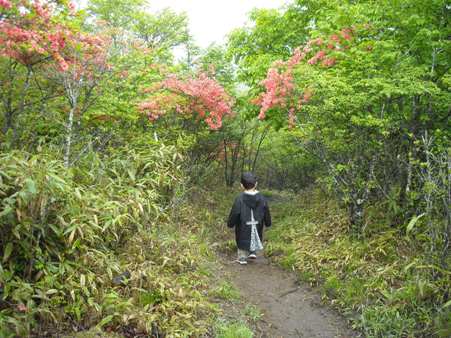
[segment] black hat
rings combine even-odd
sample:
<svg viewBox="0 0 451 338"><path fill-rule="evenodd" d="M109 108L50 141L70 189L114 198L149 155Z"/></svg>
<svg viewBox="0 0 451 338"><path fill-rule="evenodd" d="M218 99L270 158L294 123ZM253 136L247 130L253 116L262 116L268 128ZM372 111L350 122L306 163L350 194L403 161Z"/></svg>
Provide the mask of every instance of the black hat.
<svg viewBox="0 0 451 338"><path fill-rule="evenodd" d="M246 189L251 189L255 187L257 180L257 179L253 173L249 172L244 172L241 177L241 183L244 187Z"/></svg>

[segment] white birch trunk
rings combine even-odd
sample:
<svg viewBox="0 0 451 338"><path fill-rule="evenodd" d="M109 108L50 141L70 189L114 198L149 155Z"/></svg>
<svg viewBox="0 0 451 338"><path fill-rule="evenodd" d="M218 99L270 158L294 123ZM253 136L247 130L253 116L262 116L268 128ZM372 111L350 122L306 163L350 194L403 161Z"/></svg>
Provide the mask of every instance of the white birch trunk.
<svg viewBox="0 0 451 338"><path fill-rule="evenodd" d="M70 156L72 139L73 119L75 108L76 107L72 107L70 110L68 119L68 123L66 125L66 139L65 143L64 160L64 165L67 169L70 165Z"/></svg>
<svg viewBox="0 0 451 338"><path fill-rule="evenodd" d="M72 139L73 130L74 114L77 107L79 88L78 86L73 86L70 79L68 79L64 82L66 89L71 107L68 118L68 121L66 125L66 136L64 154L64 166L69 169L70 163L70 159Z"/></svg>

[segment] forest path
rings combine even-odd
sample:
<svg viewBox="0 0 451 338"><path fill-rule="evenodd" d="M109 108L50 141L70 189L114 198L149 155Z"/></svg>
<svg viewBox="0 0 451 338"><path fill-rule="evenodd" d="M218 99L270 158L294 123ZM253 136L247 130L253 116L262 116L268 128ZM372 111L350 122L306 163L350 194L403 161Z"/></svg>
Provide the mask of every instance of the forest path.
<svg viewBox="0 0 451 338"><path fill-rule="evenodd" d="M256 336L261 337L282 338L300 337L313 338L320 337L324 338L335 337L359 337L356 333L351 330L345 319L333 310L322 304L319 294L310 288L299 283L293 274L273 265L264 257L260 256L255 260L244 266L237 264L234 257L221 257L223 278L232 283L239 291L245 302L256 306L263 312L263 319Z"/></svg>
<svg viewBox="0 0 451 338"><path fill-rule="evenodd" d="M255 306L264 314L257 327L256 337L281 338L303 337L308 338L359 337L359 334L352 330L346 320L333 309L322 303L320 293L297 279L295 273L287 271L273 264L261 254L254 260L249 260L248 265L239 265L233 252L219 253L220 267L222 278L231 283L239 290L244 302ZM277 215L279 205L288 202L285 198L276 195L269 199L272 211ZM227 237L232 238L233 236L230 231ZM272 221L277 222L277 218Z"/></svg>

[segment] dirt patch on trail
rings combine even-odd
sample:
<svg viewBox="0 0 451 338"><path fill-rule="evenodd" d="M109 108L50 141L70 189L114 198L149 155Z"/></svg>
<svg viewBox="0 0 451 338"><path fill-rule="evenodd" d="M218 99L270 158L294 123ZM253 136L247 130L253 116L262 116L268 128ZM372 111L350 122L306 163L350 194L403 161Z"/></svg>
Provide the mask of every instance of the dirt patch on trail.
<svg viewBox="0 0 451 338"><path fill-rule="evenodd" d="M223 278L232 283L240 292L245 301L258 307L264 314L257 337L285 338L298 337L313 338L320 337L324 338L335 337L360 337L357 333L351 330L345 319L333 310L322 304L320 297L315 291L298 283L294 275L276 266L271 265L266 258L260 256L255 260L244 266L237 264L231 256L223 257L221 258L223 266Z"/></svg>

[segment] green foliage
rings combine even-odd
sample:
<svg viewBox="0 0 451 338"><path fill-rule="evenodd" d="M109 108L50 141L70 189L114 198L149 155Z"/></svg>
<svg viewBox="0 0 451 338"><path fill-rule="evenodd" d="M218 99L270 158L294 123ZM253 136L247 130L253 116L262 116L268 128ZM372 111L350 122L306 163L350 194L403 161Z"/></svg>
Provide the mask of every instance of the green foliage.
<svg viewBox="0 0 451 338"><path fill-rule="evenodd" d="M204 254L197 250L197 236L183 236L170 225L170 215L167 210L178 193L182 178L178 162L180 158L174 147L145 141L141 146L136 142L133 148L118 148L102 161L95 153L69 171L64 168L62 162L43 152L37 156L21 152L1 154L0 177L1 211L0 220L0 280L2 303L0 319L1 335L16 334L22 336L50 327L66 331L68 320L80 327L95 325L120 330L121 326L129 325L144 333L157 329L178 336L192 335L205 331L208 305L201 292L206 286L200 267ZM113 281L126 270L132 274L118 283Z"/></svg>
<svg viewBox="0 0 451 338"><path fill-rule="evenodd" d="M239 65L238 75L239 80L251 86L252 92L259 89L254 87L259 84L260 80L264 78L268 68L275 60L289 56L294 48L305 42L310 29L309 22L311 18L310 14L298 9L297 5L291 4L286 10L264 9L256 9L250 13L250 19L253 24L250 28L239 28L235 30L229 35L227 56Z"/></svg>
<svg viewBox="0 0 451 338"><path fill-rule="evenodd" d="M206 49L199 57L196 61L199 70L208 73L212 73L217 81L227 89L227 92L232 93L235 91L238 84L236 81L233 66L226 58L226 54L227 50L224 46L213 44Z"/></svg>
<svg viewBox="0 0 451 338"><path fill-rule="evenodd" d="M125 29L131 28L134 20L134 16L136 16L143 11L146 1L144 0L115 0L111 1L107 0L89 0L88 10L91 14L104 21L116 28Z"/></svg>
<svg viewBox="0 0 451 338"><path fill-rule="evenodd" d="M263 315L259 308L253 305L246 305L246 306L244 310L244 314L253 321L255 322L261 319Z"/></svg>
<svg viewBox="0 0 451 338"><path fill-rule="evenodd" d="M295 268L301 280L319 286L331 303L349 315L367 337L433 336L450 329L443 319L449 317L449 310L446 306L450 272L437 266L428 264L428 258L423 255L423 249L415 245L401 233L381 224L377 224L378 232L369 235L363 240L357 240L346 233L349 225L343 212L334 200L317 191L305 191L299 197L291 196L289 205L284 199L280 201L281 205L272 206L274 213L274 218L279 220L276 227L267 232L268 243L266 253L275 261L290 269Z"/></svg>
<svg viewBox="0 0 451 338"><path fill-rule="evenodd" d="M224 324L220 325L217 330L217 334L216 337L219 338L252 338L253 334L251 330L243 323L239 323Z"/></svg>
<svg viewBox="0 0 451 338"><path fill-rule="evenodd" d="M235 301L239 299L240 297L239 291L230 283L226 281L224 281L213 290L212 295L213 295L222 299L230 301Z"/></svg>
<svg viewBox="0 0 451 338"><path fill-rule="evenodd" d="M291 183L304 177L308 183L316 181L335 193L347 207L354 235L364 236L366 211L375 201L385 200L393 206L392 222L401 227L415 215L425 213L425 221L431 229L428 234L436 240L432 255L434 260L447 249L444 238L450 234L449 208L433 196L449 192L449 184L438 171L448 160L435 161L431 158L449 158L449 133L444 124L448 116L450 42L446 39L450 28L446 25L448 9L443 1L427 2L411 0L402 2L384 1L296 1L283 9L254 11L250 17L255 25L235 31L229 38L229 53L238 63L242 81L250 85L249 95L256 96L266 72L274 67L274 59L286 60L297 46L306 51L320 44L321 51L334 58L334 66L328 67L317 63L308 56L296 66L293 79L285 78L294 88L288 99L294 101L292 107L277 104L267 112L268 122L278 130L286 123L289 108L296 110L297 126L291 133L293 146L285 148L286 140L282 133L273 136L269 146L266 176L278 177L269 181L274 187L295 188L307 185ZM283 90L278 89L275 78L268 78L266 83L276 87L271 101L284 100ZM336 49L329 44L331 37L342 41ZM286 151L292 161L284 161L278 156ZM432 221L441 218L446 219L445 224L432 225ZM306 90L312 94L311 99L301 99ZM316 41L313 45L305 46L307 40Z"/></svg>
<svg viewBox="0 0 451 338"><path fill-rule="evenodd" d="M161 51L164 50L168 50L175 46L187 44L189 40L188 29L188 19L186 14L178 14L169 9L166 9L154 15L143 12L135 17L136 22L133 29L146 44L150 48Z"/></svg>

